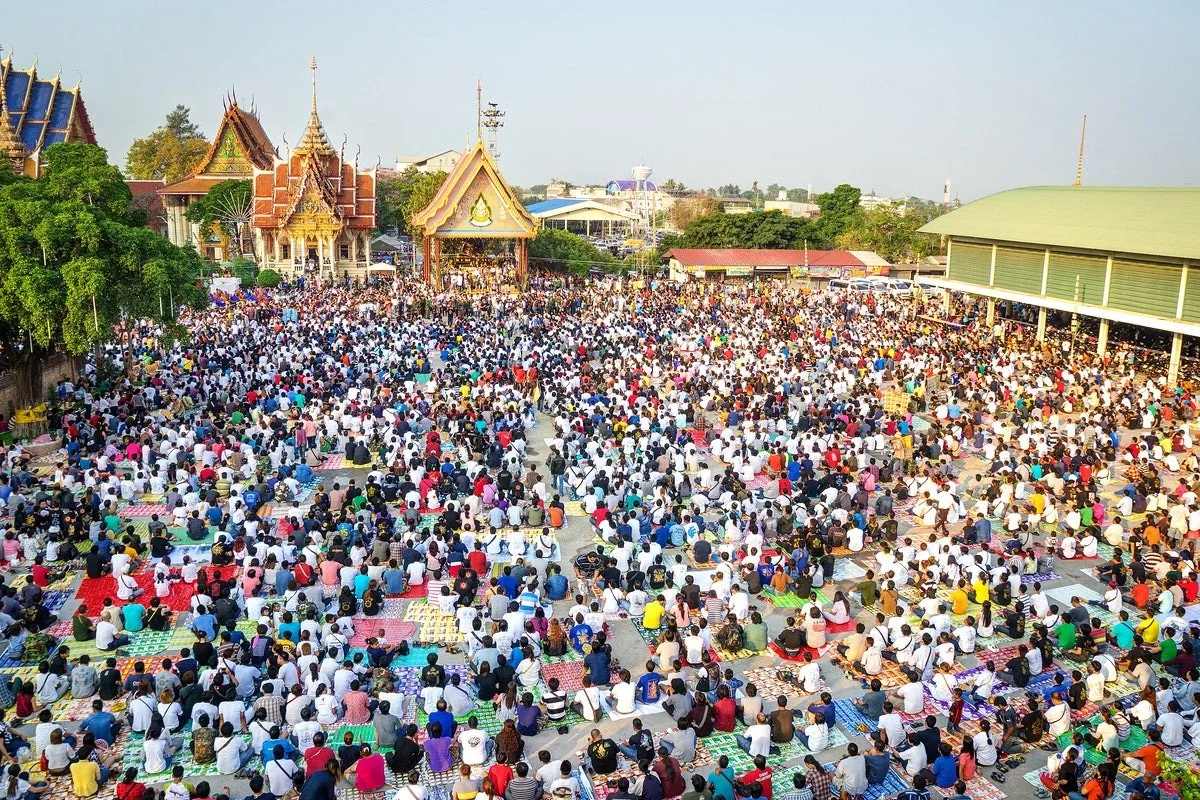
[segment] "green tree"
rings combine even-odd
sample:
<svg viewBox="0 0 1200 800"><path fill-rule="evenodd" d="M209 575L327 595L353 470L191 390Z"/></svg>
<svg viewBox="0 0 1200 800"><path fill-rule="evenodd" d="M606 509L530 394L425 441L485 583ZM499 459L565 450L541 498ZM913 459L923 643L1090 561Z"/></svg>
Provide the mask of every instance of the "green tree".
<svg viewBox="0 0 1200 800"><path fill-rule="evenodd" d="M18 354L18 384L21 403L28 403L40 398L41 363L46 354L60 348L75 356L112 337L114 326L125 317L163 321L173 319L171 302L201 307L207 296L196 280L202 263L194 250L176 247L149 229L133 223L146 217L132 206L131 194L119 171L107 163L107 155L101 148L79 143L58 143L45 150L43 180L18 180L0 185L0 333L7 351Z"/></svg>
<svg viewBox="0 0 1200 800"><path fill-rule="evenodd" d="M257 282L259 286L270 288L276 288L281 282L281 277L279 273L271 269L265 269L260 271L257 277Z"/></svg>
<svg viewBox="0 0 1200 800"><path fill-rule="evenodd" d="M914 263L938 250L936 238L917 232L926 220L915 210L902 211L896 204L878 206L867 211L860 211L849 228L837 237L837 245L844 249L873 251L893 263Z"/></svg>
<svg viewBox="0 0 1200 800"><path fill-rule="evenodd" d="M777 200L780 191L785 191L785 187L777 183L770 183L764 191L764 200Z"/></svg>
<svg viewBox="0 0 1200 800"><path fill-rule="evenodd" d="M414 214L428 206L446 179L447 173L442 171L426 173L418 173L413 181L403 204L405 225L405 230L414 242L423 239L423 235L421 231L411 224L411 220Z"/></svg>
<svg viewBox="0 0 1200 800"><path fill-rule="evenodd" d="M405 206L413 186L421 173L414 167L410 166L402 173L389 175L378 180L376 187L377 229L384 232L394 230L404 234L406 227L406 215Z"/></svg>
<svg viewBox="0 0 1200 800"><path fill-rule="evenodd" d="M242 257L251 232L251 219L253 215L253 191L250 179L222 181L215 186L201 199L190 204L186 212L187 221L197 224L202 232L216 230L228 243L226 258L238 259Z"/></svg>
<svg viewBox="0 0 1200 800"><path fill-rule="evenodd" d="M609 252L599 250L583 238L557 228L542 228L530 244L529 259L535 266L554 271L563 271L575 274L584 274L594 266L605 269L616 263Z"/></svg>
<svg viewBox="0 0 1200 800"><path fill-rule="evenodd" d="M137 139L131 144L126 157L126 170L132 179L177 181L194 170L208 150L208 142L201 131L190 119L190 109L178 104L175 109L168 114L164 124L143 138Z"/></svg>
<svg viewBox="0 0 1200 800"><path fill-rule="evenodd" d="M681 182L673 178L668 178L665 182L657 187L662 191L673 194L681 194L687 191L687 187Z"/></svg>
<svg viewBox="0 0 1200 800"><path fill-rule="evenodd" d="M809 202L809 195L806 189L795 188L795 189L787 189L787 200L790 202Z"/></svg>
<svg viewBox="0 0 1200 800"><path fill-rule="evenodd" d="M821 210L821 215L818 226L824 238L832 242L846 230L855 225L861 212L859 204L862 195L861 190L848 184L840 184L830 192L818 194L815 199Z"/></svg>
<svg viewBox="0 0 1200 800"><path fill-rule="evenodd" d="M718 188L718 193L720 197L740 197L742 192L739 186L735 184L726 184Z"/></svg>
<svg viewBox="0 0 1200 800"><path fill-rule="evenodd" d="M205 136L198 126L190 118L190 108L179 104L167 116L164 127L181 140L196 139L206 140Z"/></svg>
<svg viewBox="0 0 1200 800"><path fill-rule="evenodd" d="M806 219L789 217L781 211L767 211L733 215L720 213L699 217L688 224L674 246L685 248L798 249L807 246L814 249L820 249L828 246L828 242L823 238L812 222Z"/></svg>

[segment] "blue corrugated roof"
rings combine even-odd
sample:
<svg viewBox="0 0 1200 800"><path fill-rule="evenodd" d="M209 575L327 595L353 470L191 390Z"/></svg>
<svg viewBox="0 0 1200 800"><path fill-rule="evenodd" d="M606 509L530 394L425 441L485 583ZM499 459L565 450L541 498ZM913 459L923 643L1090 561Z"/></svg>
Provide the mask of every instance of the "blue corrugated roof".
<svg viewBox="0 0 1200 800"><path fill-rule="evenodd" d="M66 138L66 130L61 130L59 131L51 131L46 134L43 142L43 146L46 147L56 143L64 142Z"/></svg>
<svg viewBox="0 0 1200 800"><path fill-rule="evenodd" d="M543 213L560 209L564 207L585 202L583 198L552 198L527 206L526 209L533 214Z"/></svg>
<svg viewBox="0 0 1200 800"><path fill-rule="evenodd" d="M0 62L0 80L4 81L6 100L11 124L19 137L30 150L43 149L51 144L64 141L79 119L77 109L78 90L68 90L56 85L55 80L41 80L34 70L21 70L9 61ZM83 135L85 141L96 143L87 120L82 120L85 129Z"/></svg>

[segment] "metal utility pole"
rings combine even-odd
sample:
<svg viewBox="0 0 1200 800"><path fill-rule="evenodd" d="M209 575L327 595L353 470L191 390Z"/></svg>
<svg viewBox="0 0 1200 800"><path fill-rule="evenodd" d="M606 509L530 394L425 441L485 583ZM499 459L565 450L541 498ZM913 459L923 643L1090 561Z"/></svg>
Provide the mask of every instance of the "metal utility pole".
<svg viewBox="0 0 1200 800"><path fill-rule="evenodd" d="M1084 157L1084 153L1086 133L1086 126L1087 116L1085 113L1083 120L1079 150L1077 165L1074 183L1074 187L1081 187L1081 183Z"/></svg>

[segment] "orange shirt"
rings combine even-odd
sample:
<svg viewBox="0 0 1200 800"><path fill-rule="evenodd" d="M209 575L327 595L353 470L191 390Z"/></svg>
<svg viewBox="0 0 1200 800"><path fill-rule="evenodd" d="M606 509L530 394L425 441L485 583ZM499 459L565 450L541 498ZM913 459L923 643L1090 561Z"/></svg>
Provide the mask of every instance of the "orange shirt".
<svg viewBox="0 0 1200 800"><path fill-rule="evenodd" d="M1144 762L1147 775L1160 776L1161 770L1159 763L1159 757L1162 750L1158 745L1152 743L1148 743L1131 754Z"/></svg>
<svg viewBox="0 0 1200 800"><path fill-rule="evenodd" d="M1144 537L1147 545L1153 547L1161 542L1161 534L1158 528L1153 525L1147 525L1144 531Z"/></svg>
<svg viewBox="0 0 1200 800"><path fill-rule="evenodd" d="M1138 583L1133 586L1130 593L1131 598L1135 605L1140 608L1144 608L1149 601L1150 588L1148 584L1144 583Z"/></svg>

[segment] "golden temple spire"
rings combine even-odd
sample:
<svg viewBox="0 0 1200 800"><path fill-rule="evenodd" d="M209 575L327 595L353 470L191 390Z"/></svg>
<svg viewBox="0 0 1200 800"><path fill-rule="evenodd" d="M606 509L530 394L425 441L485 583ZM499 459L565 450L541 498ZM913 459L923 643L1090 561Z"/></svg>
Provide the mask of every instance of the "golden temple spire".
<svg viewBox="0 0 1200 800"><path fill-rule="evenodd" d="M12 125L7 106L5 81L0 80L0 155L7 159L15 173L21 174L27 150L23 142Z"/></svg>
<svg viewBox="0 0 1200 800"><path fill-rule="evenodd" d="M309 66L312 71L312 103L309 121L299 143L293 150L294 153L304 155L313 153L323 156L334 156L336 152L329 141L318 114L316 90L316 81L317 61L314 54Z"/></svg>

